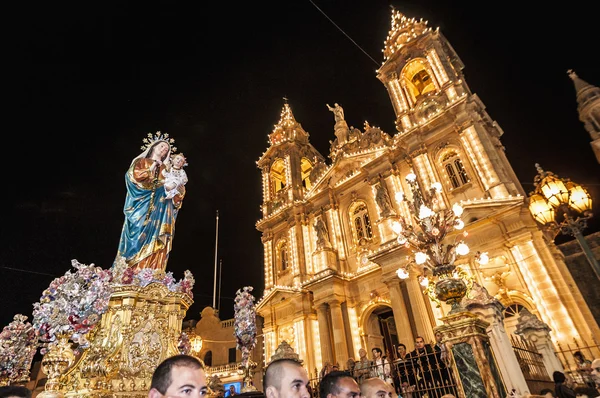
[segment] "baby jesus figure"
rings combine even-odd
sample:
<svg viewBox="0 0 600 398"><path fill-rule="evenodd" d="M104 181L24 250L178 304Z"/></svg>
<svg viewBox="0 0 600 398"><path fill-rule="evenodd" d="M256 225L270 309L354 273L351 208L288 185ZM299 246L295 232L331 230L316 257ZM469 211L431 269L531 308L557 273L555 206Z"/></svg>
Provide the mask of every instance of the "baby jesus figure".
<svg viewBox="0 0 600 398"><path fill-rule="evenodd" d="M164 181L164 186L167 199L172 199L175 195L184 193L183 188L188 181L187 175L182 167L187 166L186 159L182 153L178 153L172 157L171 165L167 166L163 171Z"/></svg>

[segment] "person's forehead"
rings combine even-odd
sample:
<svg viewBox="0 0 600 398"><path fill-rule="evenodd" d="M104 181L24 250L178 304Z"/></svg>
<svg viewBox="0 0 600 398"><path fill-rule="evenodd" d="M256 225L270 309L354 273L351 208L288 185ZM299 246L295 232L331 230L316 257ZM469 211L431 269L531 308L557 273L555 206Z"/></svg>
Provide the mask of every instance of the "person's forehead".
<svg viewBox="0 0 600 398"><path fill-rule="evenodd" d="M389 391L387 386L383 381L379 379L380 380L375 380L369 383L367 387L367 395L369 396L373 396L380 392L380 391L384 392L388 392Z"/></svg>
<svg viewBox="0 0 600 398"><path fill-rule="evenodd" d="M307 372L302 366L289 363L281 363L282 369L282 379L296 379L300 378L304 379L308 379ZM292 380L287 380L290 381Z"/></svg>
<svg viewBox="0 0 600 398"><path fill-rule="evenodd" d="M203 369L199 368L195 368L187 366L180 366L174 365L171 370L171 379L172 381L171 386L178 387L180 386L176 384L184 384L189 382L193 382L199 387L204 387L206 384L206 379L205 374Z"/></svg>

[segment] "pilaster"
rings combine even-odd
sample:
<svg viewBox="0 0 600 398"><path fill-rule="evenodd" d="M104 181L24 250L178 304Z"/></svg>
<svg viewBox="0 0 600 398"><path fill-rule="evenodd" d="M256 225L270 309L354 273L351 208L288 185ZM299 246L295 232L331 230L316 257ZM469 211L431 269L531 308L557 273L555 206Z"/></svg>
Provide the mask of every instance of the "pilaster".
<svg viewBox="0 0 600 398"><path fill-rule="evenodd" d="M346 336L343 319L341 304L338 300L329 301L329 307L330 305L333 334L335 358L336 363L343 367L348 358L348 352L346 340Z"/></svg>
<svg viewBox="0 0 600 398"><path fill-rule="evenodd" d="M317 316L319 328L319 334L321 349L322 360L323 364L327 363L327 362L331 363L333 361L333 357L331 347L329 324L328 319L327 308L327 304L324 303L317 306Z"/></svg>
<svg viewBox="0 0 600 398"><path fill-rule="evenodd" d="M415 340L412 331L409 319L408 312L402 293L400 286L400 279L395 278L385 281L389 292L398 338L400 343L407 345Z"/></svg>
<svg viewBox="0 0 600 398"><path fill-rule="evenodd" d="M426 342L430 342L434 341L434 337L432 325L429 318L423 297L423 293L416 274L414 272L410 272L409 277L406 281L410 305L414 320L417 333L419 336L423 337Z"/></svg>

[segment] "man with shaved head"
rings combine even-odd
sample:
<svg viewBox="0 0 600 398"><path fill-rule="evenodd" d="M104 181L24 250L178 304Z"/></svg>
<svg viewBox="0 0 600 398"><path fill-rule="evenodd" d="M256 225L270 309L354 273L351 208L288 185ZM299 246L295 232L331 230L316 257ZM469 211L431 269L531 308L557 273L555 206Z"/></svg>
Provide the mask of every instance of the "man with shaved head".
<svg viewBox="0 0 600 398"><path fill-rule="evenodd" d="M292 359L280 359L270 362L266 369L264 377L263 386L266 398L310 398L310 394L308 390L308 375L306 371L299 362Z"/></svg>
<svg viewBox="0 0 600 398"><path fill-rule="evenodd" d="M394 389L391 385L377 377L373 377L375 378L370 378L364 381L360 386L361 397L366 398L395 398L396 394L395 395Z"/></svg>

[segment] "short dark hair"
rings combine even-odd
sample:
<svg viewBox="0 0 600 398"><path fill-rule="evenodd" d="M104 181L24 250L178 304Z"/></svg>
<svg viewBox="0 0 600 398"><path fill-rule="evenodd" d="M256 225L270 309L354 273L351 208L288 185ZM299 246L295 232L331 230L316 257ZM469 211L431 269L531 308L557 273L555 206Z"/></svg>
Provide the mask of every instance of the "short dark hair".
<svg viewBox="0 0 600 398"><path fill-rule="evenodd" d="M554 398L555 395L554 390L547 388L542 390L541 389L540 395L544 395L548 393L551 393Z"/></svg>
<svg viewBox="0 0 600 398"><path fill-rule="evenodd" d="M0 397L7 397L14 396L22 398L31 398L32 394L30 390L25 387L21 386L6 386L4 387L0 387Z"/></svg>
<svg viewBox="0 0 600 398"><path fill-rule="evenodd" d="M553 374L553 381L556 383L562 383L566 381L566 379L565 374L559 371L554 371Z"/></svg>
<svg viewBox="0 0 600 398"><path fill-rule="evenodd" d="M150 389L155 389L164 395L172 383L171 371L174 366L185 367L196 369L204 369L202 362L193 356L180 354L168 358L158 365L153 374Z"/></svg>
<svg viewBox="0 0 600 398"><path fill-rule="evenodd" d="M343 378L353 378L350 373L343 371L333 371L324 376L319 385L319 397L323 398L327 398L327 394L331 394L335 395L341 393L338 384L339 380Z"/></svg>
<svg viewBox="0 0 600 398"><path fill-rule="evenodd" d="M375 347L371 349L373 350L371 351L375 351L381 354L382 354L382 350L380 348L376 347Z"/></svg>
<svg viewBox="0 0 600 398"><path fill-rule="evenodd" d="M397 348L402 347L404 347L406 350L406 346L402 343L399 343Z"/></svg>
<svg viewBox="0 0 600 398"><path fill-rule="evenodd" d="M272 386L279 390L281 389L281 382L283 370L282 364L288 364L300 367L302 367L301 363L296 360L288 358L280 358L282 359L277 359L269 363L266 368L263 378L263 386L264 392L270 386Z"/></svg>

